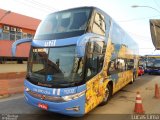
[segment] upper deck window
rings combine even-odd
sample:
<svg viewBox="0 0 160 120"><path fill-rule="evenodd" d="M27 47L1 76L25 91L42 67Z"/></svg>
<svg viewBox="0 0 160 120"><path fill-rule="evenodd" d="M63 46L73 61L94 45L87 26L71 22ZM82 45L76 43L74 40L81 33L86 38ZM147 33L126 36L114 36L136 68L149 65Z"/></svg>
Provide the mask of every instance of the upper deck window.
<svg viewBox="0 0 160 120"><path fill-rule="evenodd" d="M46 19L42 21L42 22L38 28L34 39L46 40L47 39L58 39L63 38L72 37L80 35L84 33L87 27L88 20L90 16L90 13L91 9L87 8L81 8L77 9L72 9L64 11L57 12L52 14L48 15Z"/></svg>
<svg viewBox="0 0 160 120"><path fill-rule="evenodd" d="M95 14L95 15L93 24L92 29L93 32L99 34L99 35L103 35L104 36L105 35L106 27L105 23L104 16L98 13Z"/></svg>

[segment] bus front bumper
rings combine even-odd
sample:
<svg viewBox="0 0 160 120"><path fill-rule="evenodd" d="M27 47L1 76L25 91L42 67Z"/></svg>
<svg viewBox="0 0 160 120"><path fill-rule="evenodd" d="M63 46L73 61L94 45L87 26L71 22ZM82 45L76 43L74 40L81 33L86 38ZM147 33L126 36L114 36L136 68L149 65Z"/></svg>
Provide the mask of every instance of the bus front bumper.
<svg viewBox="0 0 160 120"><path fill-rule="evenodd" d="M30 94L25 88L24 94L26 102L31 105L39 108L44 109L48 111L52 111L53 112L62 114L72 116L83 116L85 112L84 113L85 109L84 111L85 107L84 109L85 103L85 94L75 99L70 100L66 101L58 101L60 102L50 101L45 100L42 98L38 98L33 96L33 94ZM41 95L42 97L42 95L37 93L37 95ZM45 88L46 90L50 88ZM37 88L40 86L36 86ZM54 96L50 96L48 97L52 97ZM30 82L29 84L31 84ZM35 92L34 94L36 94Z"/></svg>
<svg viewBox="0 0 160 120"><path fill-rule="evenodd" d="M39 105L40 104L42 104L47 105L47 109L45 109L45 110L54 112L67 115L74 116L83 116L84 114L84 103L83 105L81 104L80 103L85 100L85 96L83 96L75 100L70 100L72 101L58 103L52 102L47 101L35 98L30 95L25 91L24 93L26 102L29 104L37 107L40 108Z"/></svg>

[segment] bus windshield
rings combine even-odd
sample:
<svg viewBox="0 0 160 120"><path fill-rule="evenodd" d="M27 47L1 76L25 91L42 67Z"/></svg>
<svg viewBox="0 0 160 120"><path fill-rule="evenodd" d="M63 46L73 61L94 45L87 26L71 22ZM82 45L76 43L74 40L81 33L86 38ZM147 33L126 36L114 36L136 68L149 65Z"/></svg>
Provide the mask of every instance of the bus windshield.
<svg viewBox="0 0 160 120"><path fill-rule="evenodd" d="M160 58L148 58L147 65L147 67L160 67Z"/></svg>
<svg viewBox="0 0 160 120"><path fill-rule="evenodd" d="M80 8L78 9L72 9L64 11L57 12L52 14L48 15L45 20L42 21L37 30L34 39L36 40L57 39L71 37L78 36L84 33L87 27L88 21L91 11L89 8Z"/></svg>
<svg viewBox="0 0 160 120"><path fill-rule="evenodd" d="M48 84L48 87L65 87L74 86L81 83L83 79L82 72L83 64L80 62L82 62L82 58L78 58L76 54L76 46L66 46L68 47L49 48L32 48L29 61L28 64L28 76L27 74L28 80L29 80L34 83L42 85L42 86Z"/></svg>

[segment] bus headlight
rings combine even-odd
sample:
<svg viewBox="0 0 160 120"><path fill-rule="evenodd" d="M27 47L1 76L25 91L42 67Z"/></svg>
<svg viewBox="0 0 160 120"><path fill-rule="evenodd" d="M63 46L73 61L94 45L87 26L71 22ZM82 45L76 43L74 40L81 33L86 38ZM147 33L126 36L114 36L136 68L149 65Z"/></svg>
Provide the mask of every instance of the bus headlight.
<svg viewBox="0 0 160 120"><path fill-rule="evenodd" d="M25 87L25 91L28 92L31 90L27 87Z"/></svg>
<svg viewBox="0 0 160 120"><path fill-rule="evenodd" d="M68 101L76 99L84 95L86 90L83 91L79 93L74 94L66 96L64 96L62 97L64 101Z"/></svg>

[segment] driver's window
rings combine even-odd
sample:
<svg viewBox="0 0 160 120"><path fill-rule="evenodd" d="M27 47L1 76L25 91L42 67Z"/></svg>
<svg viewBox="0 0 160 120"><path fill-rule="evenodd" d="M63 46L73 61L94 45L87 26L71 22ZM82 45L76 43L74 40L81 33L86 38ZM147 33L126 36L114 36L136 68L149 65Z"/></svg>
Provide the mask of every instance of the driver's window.
<svg viewBox="0 0 160 120"><path fill-rule="evenodd" d="M83 71L83 67L84 61L82 57L78 58L79 57L75 58L74 68L73 69L73 73L77 73L76 74L80 76L78 77L82 77Z"/></svg>
<svg viewBox="0 0 160 120"><path fill-rule="evenodd" d="M32 72L37 72L37 73L45 69L45 62L47 59L48 50L49 49L45 48L40 49L42 48L37 48L36 50L36 48L32 50L32 55L31 59L33 60L31 60L32 62L31 66L32 64Z"/></svg>

